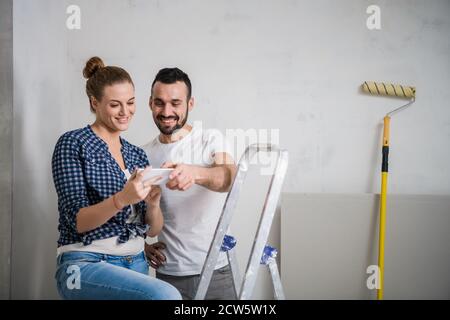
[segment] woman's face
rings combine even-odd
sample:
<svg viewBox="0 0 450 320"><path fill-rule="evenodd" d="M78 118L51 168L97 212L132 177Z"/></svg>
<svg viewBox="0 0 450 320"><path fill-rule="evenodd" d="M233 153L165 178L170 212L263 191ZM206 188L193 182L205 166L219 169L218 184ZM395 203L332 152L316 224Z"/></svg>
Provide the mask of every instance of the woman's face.
<svg viewBox="0 0 450 320"><path fill-rule="evenodd" d="M135 112L135 97L134 88L132 84L128 82L123 82L104 87L102 101L98 101L94 98L92 98L92 105L96 114L96 122L104 126L111 131L115 132L127 130L132 117Z"/></svg>

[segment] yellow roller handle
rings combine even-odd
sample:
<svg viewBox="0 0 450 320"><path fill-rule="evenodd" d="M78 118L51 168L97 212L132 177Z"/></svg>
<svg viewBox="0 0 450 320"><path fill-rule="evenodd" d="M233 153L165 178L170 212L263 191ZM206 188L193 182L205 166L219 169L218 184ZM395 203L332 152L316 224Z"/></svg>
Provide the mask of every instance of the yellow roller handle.
<svg viewBox="0 0 450 320"><path fill-rule="evenodd" d="M416 88L411 86L405 86L397 84L393 84L381 82L365 81L362 85L363 91L370 94L379 95L394 96L404 98L415 98L416 92Z"/></svg>
<svg viewBox="0 0 450 320"><path fill-rule="evenodd" d="M381 185L380 208L379 240L379 252L378 256L379 276L379 288L377 292L377 300L383 300L384 284L384 266L385 244L386 222L387 182L388 178L388 163L390 131L390 117L385 115L384 120L383 140L382 155L382 166Z"/></svg>
<svg viewBox="0 0 450 320"><path fill-rule="evenodd" d="M389 146L389 142L390 128L390 118L389 116L385 116L384 118L384 122L383 139L383 146Z"/></svg>
<svg viewBox="0 0 450 320"><path fill-rule="evenodd" d="M380 217L379 240L379 256L378 260L379 268L379 288L377 292L377 299L382 301L384 290L384 264L385 244L386 222L386 204L387 190L387 186L388 172L382 172L381 196L380 201Z"/></svg>

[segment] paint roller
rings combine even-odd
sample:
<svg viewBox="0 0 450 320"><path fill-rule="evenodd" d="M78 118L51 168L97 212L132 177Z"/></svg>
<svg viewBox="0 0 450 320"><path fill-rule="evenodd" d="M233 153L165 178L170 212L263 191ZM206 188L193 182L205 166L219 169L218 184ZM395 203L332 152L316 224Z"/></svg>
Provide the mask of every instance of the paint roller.
<svg viewBox="0 0 450 320"><path fill-rule="evenodd" d="M364 92L371 94L389 96L394 96L402 98L407 98L414 99L416 91L415 87L399 85L397 84L392 84L380 82L367 81L363 83L362 88Z"/></svg>
<svg viewBox="0 0 450 320"><path fill-rule="evenodd" d="M416 92L416 88L411 86L406 86L381 82L366 81L362 85L362 90L368 94L377 95L389 96L401 98L410 99L408 103L397 108L386 114L384 118L382 157L381 180L380 211L378 259L379 275L379 286L377 292L377 299L382 301L384 293L384 262L385 242L386 220L387 181L388 175L389 136L390 130L390 119L393 114L403 110L411 105L415 100Z"/></svg>

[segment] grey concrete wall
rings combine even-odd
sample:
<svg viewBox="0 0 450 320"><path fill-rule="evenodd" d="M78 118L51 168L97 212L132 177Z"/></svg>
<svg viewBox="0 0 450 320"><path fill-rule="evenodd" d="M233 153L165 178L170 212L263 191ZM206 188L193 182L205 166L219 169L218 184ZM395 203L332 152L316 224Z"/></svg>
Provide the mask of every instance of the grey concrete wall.
<svg viewBox="0 0 450 320"><path fill-rule="evenodd" d="M14 129L13 136L15 165L14 170L13 201L12 251L11 298L16 299L50 299L58 297L54 278L56 259L57 226L58 221L57 200L52 180L51 169L51 158L54 146L59 135L67 124L62 115L70 109L75 109L77 104L68 109L71 83L67 81L67 61L65 17L65 3L57 1L14 1L14 66Z"/></svg>
<svg viewBox="0 0 450 320"><path fill-rule="evenodd" d="M12 139L13 123L12 119L13 111L13 70L12 66L13 56L13 7L12 0L0 1L0 262L0 299L8 299L10 295L11 246L11 224L12 202L12 150L13 146Z"/></svg>
<svg viewBox="0 0 450 320"><path fill-rule="evenodd" d="M363 95L357 89L364 80L381 80L416 85L418 89L417 101L411 108L392 120L390 192L406 194L450 194L449 147L450 128L449 123L450 41L449 0L376 1L381 10L382 30L369 31L366 26L366 9L373 1L347 0L338 2L330 0L306 1L207 1L195 0L185 1L15 0L14 5L14 196L12 298L56 298L54 271L58 216L55 192L51 178L50 161L56 139L64 132L92 122L81 73L85 62L91 55L99 55L109 64L122 66L130 72L136 85L137 113L125 138L138 145L146 143L157 134L147 104L151 81L161 67L178 66L188 72L193 82L196 106L190 116L191 121L201 120L204 127L216 127L224 132L228 129L278 130L280 145L290 151L290 163L283 191L297 193L378 193L379 185L381 119L385 113L403 101ZM254 228L254 215L260 206L266 177L255 175L237 211L236 230L244 249L251 241L250 228ZM81 30L66 29L66 9L73 3L81 8ZM268 285L262 280L254 298L267 297L270 293ZM272 234L273 245L279 246L280 231L278 219Z"/></svg>
<svg viewBox="0 0 450 320"><path fill-rule="evenodd" d="M371 265L378 265L378 233L379 195L345 194L297 194L287 193L282 195L281 230L281 274L287 297L291 299L376 299L376 290L369 290L366 283L369 276L366 269ZM450 216L450 196L414 195L394 195L388 195L385 247L385 278L384 299L450 299Z"/></svg>

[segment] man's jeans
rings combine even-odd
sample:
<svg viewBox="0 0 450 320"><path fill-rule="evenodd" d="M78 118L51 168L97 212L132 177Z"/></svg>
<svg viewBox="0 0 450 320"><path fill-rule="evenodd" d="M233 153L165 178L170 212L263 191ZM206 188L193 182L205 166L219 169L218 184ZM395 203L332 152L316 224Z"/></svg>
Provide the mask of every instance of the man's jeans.
<svg viewBox="0 0 450 320"><path fill-rule="evenodd" d="M230 266L228 265L214 271L205 298L207 300L233 300L237 298L234 290L233 277ZM190 300L194 299L200 280L200 275L184 276L175 276L167 275L157 272L156 273L156 277L173 285L179 290L184 300Z"/></svg>

